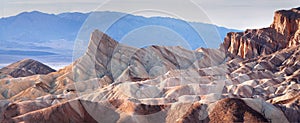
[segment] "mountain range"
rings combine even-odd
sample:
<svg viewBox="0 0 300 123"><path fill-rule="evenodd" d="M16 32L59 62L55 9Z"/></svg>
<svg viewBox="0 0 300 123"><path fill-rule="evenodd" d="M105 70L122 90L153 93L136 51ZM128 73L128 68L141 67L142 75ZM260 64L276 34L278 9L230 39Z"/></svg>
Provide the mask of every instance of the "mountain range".
<svg viewBox="0 0 300 123"><path fill-rule="evenodd" d="M229 122L272 122L277 123L300 122L300 17L300 8L295 8L288 10L280 10L275 12L274 20L270 27L259 29L247 30L243 32L229 32L218 49L200 47L195 50L191 50L181 46L165 46L153 45L145 47L135 47L120 43L100 30L95 30L91 33L89 42L84 54L77 59L71 64L59 70L55 71L39 62L28 59L21 61L0 69L1 76L0 83L0 121L5 123L16 122L79 122L122 123L136 123L140 122L151 123L158 123ZM39 73L38 68L42 68L48 72Z"/></svg>
<svg viewBox="0 0 300 123"><path fill-rule="evenodd" d="M88 39L91 33L96 29L97 29L109 35L114 39L123 43L139 47L143 47L156 44L159 45L172 46L179 45L194 50L199 47L203 47L218 48L223 39L228 32L236 31L238 30L229 29L210 24L183 21L178 19L163 17L153 17L149 18L116 12L100 12L80 13L76 12L72 13L52 14L43 13L38 11L34 11L30 12L24 12L17 15L0 19L0 64L6 64L26 58L33 58L48 63L58 63L65 62L69 64L73 61L74 47L80 44L88 45ZM8 53L11 58L6 58ZM85 51L86 47L81 48Z"/></svg>

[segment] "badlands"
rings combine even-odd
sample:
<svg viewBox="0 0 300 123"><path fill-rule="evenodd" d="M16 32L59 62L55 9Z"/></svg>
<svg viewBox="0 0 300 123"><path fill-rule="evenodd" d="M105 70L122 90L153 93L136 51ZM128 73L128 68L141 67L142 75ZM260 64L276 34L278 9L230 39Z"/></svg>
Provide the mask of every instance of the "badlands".
<svg viewBox="0 0 300 123"><path fill-rule="evenodd" d="M219 49L200 48L194 51L185 49L179 46L151 46L143 48L137 48L121 44L100 31L96 30L91 34L89 45L85 54L70 65L57 71L37 61L26 59L0 69L0 122L6 123L21 122L31 123L38 122L52 123L67 122L78 123L82 122L119 123L176 123L237 122L272 122L277 123L300 122L300 8L294 8L290 10L280 10L275 12L274 22L268 28L246 30L245 32L228 33Z"/></svg>

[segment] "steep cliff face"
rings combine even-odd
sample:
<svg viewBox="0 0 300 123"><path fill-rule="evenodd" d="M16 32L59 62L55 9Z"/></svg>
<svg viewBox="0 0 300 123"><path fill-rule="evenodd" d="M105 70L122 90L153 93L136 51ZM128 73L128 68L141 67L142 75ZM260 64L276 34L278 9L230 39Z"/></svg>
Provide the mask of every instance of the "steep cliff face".
<svg viewBox="0 0 300 123"><path fill-rule="evenodd" d="M234 55L240 56L243 58L253 58L265 54L270 54L287 47L295 46L300 44L300 8L296 8L289 10L281 10L275 12L274 21L269 28L255 29L249 29L244 32L228 33L222 45L223 48Z"/></svg>
<svg viewBox="0 0 300 123"><path fill-rule="evenodd" d="M300 25L300 6L299 8L295 8L290 10L280 10L275 12L274 21L270 27L273 28L279 33L288 37L292 37L292 35L296 33L299 29Z"/></svg>

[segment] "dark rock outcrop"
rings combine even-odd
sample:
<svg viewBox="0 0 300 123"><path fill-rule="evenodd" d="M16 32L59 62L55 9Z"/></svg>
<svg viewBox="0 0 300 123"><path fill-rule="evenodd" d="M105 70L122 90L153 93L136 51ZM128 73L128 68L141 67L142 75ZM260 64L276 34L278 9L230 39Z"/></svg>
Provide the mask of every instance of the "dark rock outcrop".
<svg viewBox="0 0 300 123"><path fill-rule="evenodd" d="M24 77L33 75L42 74L47 74L53 72L55 72L55 70L46 65L43 64L37 61L30 59L25 59L20 61L19 61L1 69L0 70L0 78L2 78L6 76L10 76L16 78L20 77Z"/></svg>
<svg viewBox="0 0 300 123"><path fill-rule="evenodd" d="M247 105L243 100L234 98L230 98L232 99L224 99L218 102L211 111L209 116L210 122L220 122L218 121L227 122L244 122L259 123L268 122L268 120L258 112L257 112Z"/></svg>

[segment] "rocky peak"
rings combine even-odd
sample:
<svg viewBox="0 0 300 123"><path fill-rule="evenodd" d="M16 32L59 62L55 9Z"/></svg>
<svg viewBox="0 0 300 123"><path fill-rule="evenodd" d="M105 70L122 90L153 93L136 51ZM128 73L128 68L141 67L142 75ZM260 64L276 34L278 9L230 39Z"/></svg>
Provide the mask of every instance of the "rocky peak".
<svg viewBox="0 0 300 123"><path fill-rule="evenodd" d="M275 12L274 20L271 26L271 28L277 29L276 30L276 31L283 35L290 36L296 33L300 26L300 6L299 8L295 8L290 10L280 10Z"/></svg>
<svg viewBox="0 0 300 123"><path fill-rule="evenodd" d="M1 78L6 76L10 76L15 78L20 77L24 77L39 74L47 74L51 72L55 72L55 70L46 65L34 60L30 59L25 59L20 61L19 61L1 69L0 68L0 72Z"/></svg>
<svg viewBox="0 0 300 123"><path fill-rule="evenodd" d="M142 48L137 48L125 45L126 44L120 44L109 36L98 30L96 30L91 34L89 46L84 56L79 59L77 64L73 66L75 81L82 81L87 80L93 78L101 78L106 76L115 81L119 81L132 80L130 81L142 80L158 76L163 74L170 70L178 69L201 68L209 66L219 65L223 62L225 58L225 54L223 52L219 52L219 50L212 50L206 49L195 51L190 51L178 46L169 47L163 46L150 46ZM202 61L205 57L207 59Z"/></svg>
<svg viewBox="0 0 300 123"><path fill-rule="evenodd" d="M86 54L96 54L98 50L102 51L106 50L111 49L117 46L118 42L113 39L104 33L98 30L95 30L91 35L90 40ZM106 53L108 53L107 51Z"/></svg>

